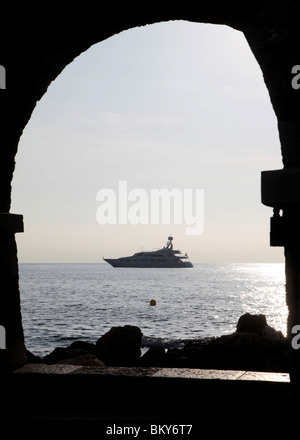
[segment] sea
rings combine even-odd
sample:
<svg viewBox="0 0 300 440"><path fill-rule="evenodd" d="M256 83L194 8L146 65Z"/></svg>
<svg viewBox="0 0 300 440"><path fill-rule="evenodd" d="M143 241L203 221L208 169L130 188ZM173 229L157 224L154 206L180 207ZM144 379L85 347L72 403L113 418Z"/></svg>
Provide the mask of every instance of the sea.
<svg viewBox="0 0 300 440"><path fill-rule="evenodd" d="M288 313L285 298L285 283L284 264L195 264L193 268L168 269L148 268L114 268L105 263L93 264L68 264L19 264L22 319L26 346L29 351L38 356L44 356L58 347L68 347L72 342L80 340L94 343L113 326L137 325L143 333L142 347L161 346L166 348L183 346L187 341L233 333L236 328L239 317L245 313L258 314L265 314L268 324L285 335ZM154 298L156 305L149 305Z"/></svg>

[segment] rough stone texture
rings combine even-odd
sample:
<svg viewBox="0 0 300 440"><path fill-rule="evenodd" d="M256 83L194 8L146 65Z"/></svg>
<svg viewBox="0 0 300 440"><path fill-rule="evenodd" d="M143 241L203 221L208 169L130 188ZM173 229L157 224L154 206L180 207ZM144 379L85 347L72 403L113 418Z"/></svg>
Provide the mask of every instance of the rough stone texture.
<svg viewBox="0 0 300 440"><path fill-rule="evenodd" d="M13 233L4 233L0 231L0 325L4 326L6 335L6 350L0 350L0 370L14 368L23 365L26 361L26 352L24 342L23 330L21 320L20 299L18 283L18 268L16 256L17 252L15 238Z"/></svg>
<svg viewBox="0 0 300 440"><path fill-rule="evenodd" d="M104 367L105 365L103 362L98 359L95 355L89 354L83 354L85 355L80 355L73 358L68 359L64 359L57 363L61 364L70 365L89 366L93 366Z"/></svg>
<svg viewBox="0 0 300 440"><path fill-rule="evenodd" d="M284 373L256 372L250 372L239 370L228 370L212 369L208 370L184 368L169 368L115 367L106 367L66 365L61 364L57 365L44 365L28 364L12 372L15 374L91 374L107 376L152 377L173 378L227 380L247 380L260 381L283 382L288 383L290 379L288 374Z"/></svg>
<svg viewBox="0 0 300 440"><path fill-rule="evenodd" d="M108 3L99 11L94 2L86 1L83 7L62 8L53 2L50 7L38 8L35 2L17 6L8 2L2 6L3 23L0 28L1 47L0 52L0 62L6 69L6 89L0 91L0 212L9 213L11 202L11 185L19 139L37 103L46 92L49 85L72 60L93 45L117 33L130 28L158 22L176 19L228 25L244 33L250 47L260 66L277 119L284 167L297 167L300 163L300 92L291 87L291 68L300 62L300 4L298 0L216 0L208 2L189 0L184 1L172 0L160 1L154 0L139 7L133 2ZM7 325L8 366L17 366L26 361L19 302L17 254L14 240L10 233L0 233L0 283L1 305L0 325ZM288 329L298 323L300 284L298 279L300 255L298 245L284 249L287 261L287 294L290 313ZM294 217L294 209L284 213L288 224Z"/></svg>

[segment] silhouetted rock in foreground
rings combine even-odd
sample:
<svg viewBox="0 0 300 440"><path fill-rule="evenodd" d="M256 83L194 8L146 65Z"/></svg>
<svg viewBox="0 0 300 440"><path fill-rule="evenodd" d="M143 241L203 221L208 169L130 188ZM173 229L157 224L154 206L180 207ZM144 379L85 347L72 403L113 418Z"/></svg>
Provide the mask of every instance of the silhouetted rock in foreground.
<svg viewBox="0 0 300 440"><path fill-rule="evenodd" d="M133 366L138 365L141 354L141 348L142 332L138 327L127 325L123 327L112 327L109 331L99 338L96 344L80 341L73 342L69 347L56 347L51 353L47 355L40 361L47 364L65 364L91 366Z"/></svg>
<svg viewBox="0 0 300 440"><path fill-rule="evenodd" d="M166 366L170 367L177 366L194 368L248 370L261 371L284 372L288 372L288 342L281 332L274 329L267 324L265 315L252 315L248 313L240 317L237 324L237 331L232 334L223 336L216 338L206 338L189 342L182 350L170 349L166 355Z"/></svg>
<svg viewBox="0 0 300 440"><path fill-rule="evenodd" d="M148 351L141 357L140 361L140 365L144 367L159 367L165 363L166 357L165 349L162 347L150 347Z"/></svg>
<svg viewBox="0 0 300 440"><path fill-rule="evenodd" d="M106 365L113 366L129 366L136 365L139 361L141 354L141 349L142 333L139 327L127 325L123 327L112 327L108 332L97 340L95 352L98 358L103 361Z"/></svg>
<svg viewBox="0 0 300 440"><path fill-rule="evenodd" d="M276 330L268 325L266 320L266 316L262 314L257 315L253 315L246 313L239 318L237 325L236 332L241 333L255 333L265 337L269 339L280 341L280 340L284 339L282 332Z"/></svg>
<svg viewBox="0 0 300 440"><path fill-rule="evenodd" d="M42 359L36 357L36 362L51 364L61 363L66 364L92 366L135 366L158 367L177 367L212 369L225 369L282 372L288 372L288 357L289 345L287 340L282 333L268 326L265 315L255 315L245 314L240 317L237 324L237 332L219 337L204 338L190 341L181 349L175 348L166 350L161 347L152 347L141 357L141 349L142 333L139 327L127 325L122 327L113 327L94 344L82 341L76 341L66 348L58 347ZM30 361L35 361L34 355Z"/></svg>
<svg viewBox="0 0 300 440"><path fill-rule="evenodd" d="M205 339L188 343L182 350L169 350L166 356L166 366L171 367L179 366L193 368L246 370L263 371L284 372L288 371L288 344L286 340L277 341L263 337L255 333L235 333L206 341Z"/></svg>
<svg viewBox="0 0 300 440"><path fill-rule="evenodd" d="M240 333L256 333L260 335L261 335L265 326L267 326L266 316L262 314L256 315L251 315L250 313L246 313L239 318L236 331Z"/></svg>
<svg viewBox="0 0 300 440"><path fill-rule="evenodd" d="M88 355L94 355L95 344L90 344L86 343L79 341L68 347L58 347L53 350L50 354L46 355L43 359L43 363L50 364L59 364L57 363L74 364L74 359ZM86 363L83 365L87 365Z"/></svg>

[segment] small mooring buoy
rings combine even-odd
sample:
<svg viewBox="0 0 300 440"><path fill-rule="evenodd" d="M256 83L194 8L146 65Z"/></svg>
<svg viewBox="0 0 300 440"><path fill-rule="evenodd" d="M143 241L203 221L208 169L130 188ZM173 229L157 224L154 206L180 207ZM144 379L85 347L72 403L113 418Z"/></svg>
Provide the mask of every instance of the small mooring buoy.
<svg viewBox="0 0 300 440"><path fill-rule="evenodd" d="M151 299L150 304L150 306L155 306L156 305L156 301L153 299Z"/></svg>

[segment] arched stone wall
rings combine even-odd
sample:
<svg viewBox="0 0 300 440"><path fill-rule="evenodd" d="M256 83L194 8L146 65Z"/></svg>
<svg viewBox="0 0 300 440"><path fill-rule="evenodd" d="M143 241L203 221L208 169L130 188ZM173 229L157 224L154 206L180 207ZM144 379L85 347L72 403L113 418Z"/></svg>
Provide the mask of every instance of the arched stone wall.
<svg viewBox="0 0 300 440"><path fill-rule="evenodd" d="M213 0L209 2L189 0L182 1L172 0L154 1L140 5L135 2L108 3L103 7L90 1L67 8L62 8L52 3L41 8L26 3L23 11L17 6L11 7L7 6L2 10L3 24L0 28L0 64L6 69L6 89L0 91L0 214L0 252L0 322L7 330L7 363L11 368L21 365L26 361L19 301L17 255L14 233L22 230L22 219L8 214L10 209L11 184L19 139L37 103L46 92L49 85L72 60L93 45L119 32L134 27L169 20L181 20L228 25L244 33L249 45L261 68L274 110L277 115L284 167L288 169L300 167L300 93L291 86L291 68L300 62L300 3L296 0L247 0L243 2L235 0ZM296 193L292 206L285 206L285 193L279 204L276 194L270 189L274 184L274 175L263 186L263 202L270 206L284 208L288 215L294 216L294 208L299 206ZM290 309L298 308L300 293L297 282L288 294ZM300 257L297 250L285 244L286 250L296 268L300 266ZM287 178L277 173L275 179L283 179L283 187ZM294 278L298 269L291 269ZM297 314L289 323L296 323Z"/></svg>

